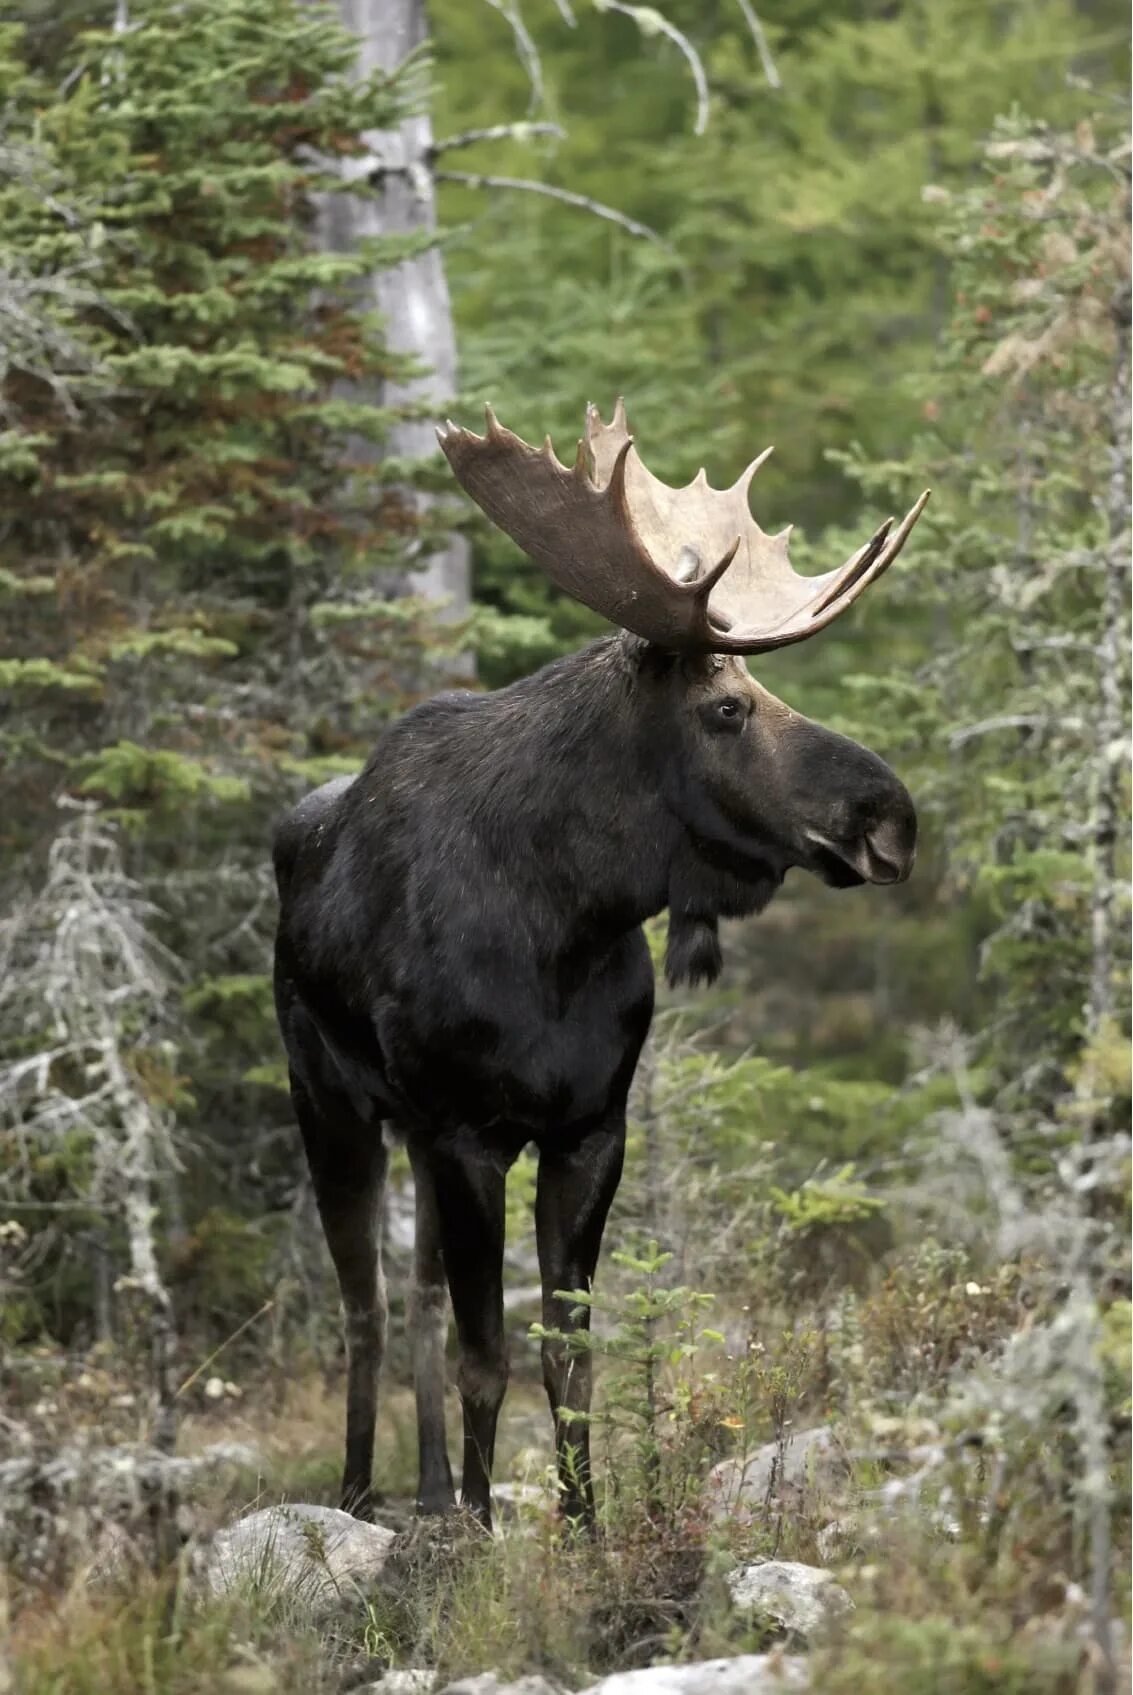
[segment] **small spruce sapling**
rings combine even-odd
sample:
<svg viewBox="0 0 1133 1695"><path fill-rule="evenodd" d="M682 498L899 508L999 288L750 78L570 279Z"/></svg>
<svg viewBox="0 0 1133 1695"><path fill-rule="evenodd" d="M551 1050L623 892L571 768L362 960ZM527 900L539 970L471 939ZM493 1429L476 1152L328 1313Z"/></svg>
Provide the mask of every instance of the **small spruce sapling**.
<svg viewBox="0 0 1133 1695"><path fill-rule="evenodd" d="M704 1348L723 1345L721 1332L700 1326L698 1320L716 1297L684 1285L666 1286L663 1273L673 1257L650 1239L636 1252L616 1250L611 1261L636 1280L628 1293L598 1296L588 1289L558 1292L574 1304L575 1315L598 1313L610 1321L597 1335L587 1327L565 1332L533 1325L531 1336L563 1343L571 1357L587 1354L609 1362L598 1412L567 1414L573 1420L587 1420L604 1431L607 1463L606 1515L639 1507L653 1523L677 1514L687 1501L695 1457L682 1439L695 1427L693 1365Z"/></svg>

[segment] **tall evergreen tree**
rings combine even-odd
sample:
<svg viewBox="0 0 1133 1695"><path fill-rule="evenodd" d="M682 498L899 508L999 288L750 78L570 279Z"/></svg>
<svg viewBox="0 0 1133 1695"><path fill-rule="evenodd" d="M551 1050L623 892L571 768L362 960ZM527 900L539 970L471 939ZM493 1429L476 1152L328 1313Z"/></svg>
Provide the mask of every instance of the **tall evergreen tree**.
<svg viewBox="0 0 1133 1695"><path fill-rule="evenodd" d="M0 182L0 271L19 280L38 316L7 314L0 442L0 583L5 599L2 823L11 887L36 883L62 792L95 802L124 835L128 870L141 884L182 976L184 1024L157 1043L137 1029L129 1062L152 1096L190 1125L180 1233L250 1181L260 1207L285 1200L293 1167L284 1100L266 1088L279 1078L266 962L272 912L267 847L271 819L289 796L332 770L358 768L379 720L398 709L435 636L417 604L390 601L382 584L425 535L405 490L415 468L374 458L395 414L338 390L400 370L355 290L359 280L412 250L413 240L366 240L346 254L318 250L315 203L342 190L335 160L364 151L366 131L392 125L420 94L419 67L356 79L353 42L327 10L290 0L193 0L179 8L138 0L125 30L81 28L48 73L31 68L19 29L0 36L3 145L20 164ZM43 1149L44 1164L7 1174L57 1206L83 1166L72 1146ZM49 1046L40 1008L26 1005L21 1028L6 1031L18 1058ZM37 1072L25 1070L8 1106L25 1115Z"/></svg>

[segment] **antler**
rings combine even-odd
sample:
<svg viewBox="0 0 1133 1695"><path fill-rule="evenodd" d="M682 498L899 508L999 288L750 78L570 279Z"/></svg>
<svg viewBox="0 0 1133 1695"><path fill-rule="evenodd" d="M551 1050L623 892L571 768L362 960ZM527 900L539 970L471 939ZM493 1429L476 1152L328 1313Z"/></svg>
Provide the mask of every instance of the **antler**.
<svg viewBox="0 0 1133 1695"><path fill-rule="evenodd" d="M842 567L818 577L801 577L788 562L789 529L769 537L750 515L749 484L771 449L758 456L728 491L711 489L702 470L686 488L672 489L645 469L627 429L623 401L619 399L609 426L590 405L573 470L559 463L549 438L536 450L499 424L488 406L486 435L480 437L451 423L436 433L456 476L489 517L518 543L558 587L614 623L662 647L683 651L753 653L807 639L838 617L896 558L929 497L926 490L895 531L891 518Z"/></svg>

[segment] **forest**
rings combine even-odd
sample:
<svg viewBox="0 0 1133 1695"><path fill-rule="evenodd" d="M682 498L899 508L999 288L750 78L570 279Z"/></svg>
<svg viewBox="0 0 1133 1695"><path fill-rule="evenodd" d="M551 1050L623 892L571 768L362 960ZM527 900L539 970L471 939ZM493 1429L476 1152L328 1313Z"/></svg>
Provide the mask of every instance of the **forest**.
<svg viewBox="0 0 1133 1695"><path fill-rule="evenodd" d="M1128 11L1107 0L177 0L7 0L0 45L0 1695L568 1695L1112 1695L1130 1680L1130 183ZM273 822L319 783L359 772L383 728L443 689L503 689L607 632L463 495L435 442L444 418L481 430L483 409L570 464L589 402L607 418L620 395L654 474L724 488L770 443L751 508L805 574L827 570L929 486L933 497L886 580L813 640L750 658L752 676L795 710L878 751L910 789L920 821L916 871L901 886L836 889L796 870L765 914L722 924L723 972L709 987L666 984L667 914L647 922L659 1004L630 1095L626 1162L593 1287L570 1292L588 1314L598 1523L592 1536L561 1520L541 1363L534 1157L522 1153L508 1176L504 1299L511 1373L494 1461L495 1535L463 1515L414 1516L413 1175L396 1148L382 1218L390 1321L378 1420L374 1523L340 1520L346 1358L339 1298L292 1109L273 997ZM454 1467L460 1455L455 1341L449 1337L447 1414Z"/></svg>

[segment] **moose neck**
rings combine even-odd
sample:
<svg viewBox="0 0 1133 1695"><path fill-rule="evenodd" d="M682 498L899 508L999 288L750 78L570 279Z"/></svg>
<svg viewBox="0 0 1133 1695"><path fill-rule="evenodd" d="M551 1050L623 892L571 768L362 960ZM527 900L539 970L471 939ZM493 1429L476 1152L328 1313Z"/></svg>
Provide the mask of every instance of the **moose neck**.
<svg viewBox="0 0 1133 1695"><path fill-rule="evenodd" d="M623 638L602 639L489 698L507 731L507 778L486 788L486 815L515 860L515 842L530 843L520 875L538 883L554 911L560 943L571 948L585 935L612 934L634 928L667 905L670 866L681 830L666 806L643 730L639 684Z"/></svg>
<svg viewBox="0 0 1133 1695"><path fill-rule="evenodd" d="M712 981L721 967L716 918L759 910L778 886L778 874L754 872L720 841L712 820L690 805L678 708L679 682L654 674L633 640L619 636L595 643L495 696L509 727L509 806L494 814L503 842L531 841L530 875L537 878L554 912L559 947L570 952L629 930L669 906L670 926L667 971L672 981Z"/></svg>

